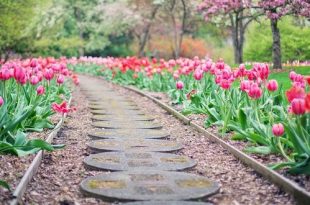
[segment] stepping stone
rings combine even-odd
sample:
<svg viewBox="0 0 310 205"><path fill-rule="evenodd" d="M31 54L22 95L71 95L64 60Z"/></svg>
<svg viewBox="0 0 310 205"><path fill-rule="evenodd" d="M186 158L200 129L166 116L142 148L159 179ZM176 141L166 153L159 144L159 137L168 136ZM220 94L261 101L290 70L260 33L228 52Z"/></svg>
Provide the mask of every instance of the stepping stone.
<svg viewBox="0 0 310 205"><path fill-rule="evenodd" d="M187 201L140 201L138 202L134 202L124 203L119 204L121 205L214 205L210 203L201 202Z"/></svg>
<svg viewBox="0 0 310 205"><path fill-rule="evenodd" d="M145 170L143 171L154 170L170 170L175 171L182 170L193 167L197 164L195 161L187 157L173 154L162 153L150 152L109 152L107 153L93 154L89 156L84 159L84 165L90 168L98 170L124 171Z"/></svg>
<svg viewBox="0 0 310 205"><path fill-rule="evenodd" d="M144 113L140 111L128 110L114 110L110 109L112 110L93 110L89 111L93 114L108 115L126 115L130 116L135 115L145 115Z"/></svg>
<svg viewBox="0 0 310 205"><path fill-rule="evenodd" d="M130 116L130 119L125 119L122 117L113 116L109 115L100 115L98 114L91 117L92 120L101 121L129 121L127 120L134 121L152 121L156 119L151 117L150 116L144 115L142 115Z"/></svg>
<svg viewBox="0 0 310 205"><path fill-rule="evenodd" d="M149 139L141 139L133 138L129 140L123 139L111 139L95 140L87 144L90 149L95 152L119 151L128 151L149 152L171 152L179 150L183 148L184 147L180 144L172 141L165 140Z"/></svg>
<svg viewBox="0 0 310 205"><path fill-rule="evenodd" d="M162 127L162 126L156 123L150 122L146 122L124 121L120 122L116 121L97 121L92 123L92 126L99 128L112 129L161 129Z"/></svg>
<svg viewBox="0 0 310 205"><path fill-rule="evenodd" d="M148 200L170 200L174 201L181 200L200 199L214 194L219 191L219 185L215 182L210 181L208 178L192 174L178 172L158 171L128 171L124 172L116 172L89 177L82 181L80 185L81 191L86 195L112 201L117 200L122 201L143 200L147 201Z"/></svg>
<svg viewBox="0 0 310 205"><path fill-rule="evenodd" d="M90 108L92 110L102 110L114 108L114 109L116 108L120 108L126 110L141 110L136 106L132 106L124 105L118 104L120 105L111 105L105 104L107 105L89 105L88 108Z"/></svg>
<svg viewBox="0 0 310 205"><path fill-rule="evenodd" d="M89 136L95 139L130 139L134 138L143 139L157 139L166 138L170 135L160 130L152 130L142 129L138 130L130 129L111 129L109 130L95 130L88 133Z"/></svg>

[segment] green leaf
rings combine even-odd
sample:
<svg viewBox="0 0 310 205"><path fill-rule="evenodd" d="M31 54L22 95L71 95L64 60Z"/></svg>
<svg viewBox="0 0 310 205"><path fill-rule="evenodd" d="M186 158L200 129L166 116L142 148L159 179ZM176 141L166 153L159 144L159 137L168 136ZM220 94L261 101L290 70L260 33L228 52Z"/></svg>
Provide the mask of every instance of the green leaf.
<svg viewBox="0 0 310 205"><path fill-rule="evenodd" d="M9 185L6 181L2 180L0 180L0 186L4 187L5 189L10 190L10 186Z"/></svg>
<svg viewBox="0 0 310 205"><path fill-rule="evenodd" d="M258 146L256 147L248 147L244 149L245 152L252 153L262 154L264 155L271 154L272 152L271 148L266 146Z"/></svg>
<svg viewBox="0 0 310 205"><path fill-rule="evenodd" d="M247 127L247 117L242 109L239 109L238 116L239 122L241 126L242 129L246 129Z"/></svg>

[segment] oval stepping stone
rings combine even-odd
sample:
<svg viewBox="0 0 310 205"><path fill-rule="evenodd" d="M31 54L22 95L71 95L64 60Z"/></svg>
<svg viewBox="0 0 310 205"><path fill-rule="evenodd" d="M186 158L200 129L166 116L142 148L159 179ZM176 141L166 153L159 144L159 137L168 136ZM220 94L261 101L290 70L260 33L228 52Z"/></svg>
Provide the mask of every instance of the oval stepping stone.
<svg viewBox="0 0 310 205"><path fill-rule="evenodd" d="M112 139L96 140L91 142L87 144L90 149L96 152L117 151L129 151L150 152L170 152L179 150L183 148L181 144L171 141L166 140L146 139L141 139L133 138L129 140L119 139Z"/></svg>
<svg viewBox="0 0 310 205"><path fill-rule="evenodd" d="M129 129L160 129L163 127L160 125L155 123L145 122L137 122L129 121L125 122L109 121L97 121L92 123L92 126L100 128L111 129L124 129L122 128Z"/></svg>
<svg viewBox="0 0 310 205"><path fill-rule="evenodd" d="M202 202L186 201L139 201L137 202L122 203L121 205L212 205L214 204Z"/></svg>
<svg viewBox="0 0 310 205"><path fill-rule="evenodd" d="M136 121L152 121L156 119L151 117L150 116L144 115L142 115L130 116L130 119L123 119L125 118L109 115L100 115L98 114L91 117L92 120L101 121L129 121L127 120Z"/></svg>
<svg viewBox="0 0 310 205"><path fill-rule="evenodd" d="M90 102L89 105L92 106L109 106L118 105L116 106L120 105L129 106L138 107L136 106L138 105L133 102L121 102L114 100L116 101L112 101L112 100L108 102L106 101Z"/></svg>
<svg viewBox="0 0 310 205"><path fill-rule="evenodd" d="M91 110L90 112L93 114L110 115L145 115L144 113L140 111L128 110Z"/></svg>
<svg viewBox="0 0 310 205"><path fill-rule="evenodd" d="M88 133L89 136L93 138L109 139L130 139L134 138L151 139L156 139L165 138L169 136L169 134L164 132L160 130L152 130L142 129L138 130L130 129L110 129L108 130L95 130Z"/></svg>
<svg viewBox="0 0 310 205"><path fill-rule="evenodd" d="M106 153L94 154L89 156L84 159L84 164L88 167L99 170L125 171L142 170L171 170L175 171L190 168L196 165L195 161L187 157L173 154L162 153L150 152L110 152Z"/></svg>
<svg viewBox="0 0 310 205"><path fill-rule="evenodd" d="M93 110L102 110L114 108L114 109L116 108L120 108L126 110L140 110L137 106L133 106L121 105L110 105L106 104L108 105L90 105L87 107Z"/></svg>
<svg viewBox="0 0 310 205"><path fill-rule="evenodd" d="M210 181L208 178L186 173L162 171L128 171L124 172L116 172L89 177L82 181L80 187L82 192L87 195L100 198L107 200L117 200L121 201L140 200L184 200L197 199L212 195L219 191L219 185L215 182Z"/></svg>

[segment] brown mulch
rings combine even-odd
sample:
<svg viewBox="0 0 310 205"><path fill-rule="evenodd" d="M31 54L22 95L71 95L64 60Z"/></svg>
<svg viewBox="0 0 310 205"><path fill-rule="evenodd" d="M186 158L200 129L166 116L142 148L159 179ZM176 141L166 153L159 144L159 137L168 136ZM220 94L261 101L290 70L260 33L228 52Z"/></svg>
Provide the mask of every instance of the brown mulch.
<svg viewBox="0 0 310 205"><path fill-rule="evenodd" d="M21 157L14 156L10 155L0 155L0 179L6 181L10 186L10 188L13 192L17 186L27 169L30 165L35 156L36 155L29 155ZM37 138L42 139L46 139L48 135L53 131L49 129L45 129L44 131L39 133L37 132L29 133L27 137L30 139L34 139ZM11 199L12 199L12 192L11 192L0 187L0 202L6 202ZM55 125L59 122L60 118L61 117L57 115L53 115L50 119L53 124Z"/></svg>
<svg viewBox="0 0 310 205"><path fill-rule="evenodd" d="M291 180L296 182L297 183L302 187L309 192L310 192L310 176L302 175L292 175L288 173L286 169L282 169L284 170L277 170L278 172ZM250 156L260 162L266 165L274 164L276 163L285 162L285 159L280 155L273 154L267 155L262 155L258 154L246 153ZM236 141L229 139L231 138L233 134L231 133L226 133L222 138L223 140L241 151L245 149L246 147L252 145L248 142L242 141ZM191 114L187 116L187 117L194 122L203 127L204 127L204 122L207 116L208 115L200 114ZM149 92L150 91L146 92L146 93L168 104L171 104L171 101L167 95L167 94L163 93ZM206 128L206 130L218 136L220 136L218 129L218 128L213 126L213 127ZM182 111L183 107L182 105L172 105L176 110L181 111Z"/></svg>

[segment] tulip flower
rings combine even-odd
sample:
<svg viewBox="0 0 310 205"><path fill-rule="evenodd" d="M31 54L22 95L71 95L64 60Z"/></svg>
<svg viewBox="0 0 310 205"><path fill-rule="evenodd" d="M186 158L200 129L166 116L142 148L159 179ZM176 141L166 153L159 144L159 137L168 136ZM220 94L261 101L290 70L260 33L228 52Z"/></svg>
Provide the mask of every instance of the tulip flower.
<svg viewBox="0 0 310 205"><path fill-rule="evenodd" d="M25 84L27 80L26 76L26 72L25 71L22 67L16 66L14 69L14 76L15 80L21 84Z"/></svg>
<svg viewBox="0 0 310 205"><path fill-rule="evenodd" d="M44 72L43 76L44 74L45 79L49 81L54 77L54 73L52 69L48 69Z"/></svg>
<svg viewBox="0 0 310 205"><path fill-rule="evenodd" d="M199 69L196 69L194 73L194 78L198 81L202 79L203 75L203 70Z"/></svg>
<svg viewBox="0 0 310 205"><path fill-rule="evenodd" d="M272 92L277 90L278 88L278 84L276 80L270 80L267 84L267 89Z"/></svg>
<svg viewBox="0 0 310 205"><path fill-rule="evenodd" d="M4 104L4 100L0 95L0 107Z"/></svg>
<svg viewBox="0 0 310 205"><path fill-rule="evenodd" d="M52 103L52 108L55 112L63 114L67 113L71 110L70 109L67 105L67 103L68 102L64 101L60 104L54 103Z"/></svg>
<svg viewBox="0 0 310 205"><path fill-rule="evenodd" d="M176 88L180 90L182 90L184 86L183 82L182 81L178 81L176 84Z"/></svg>
<svg viewBox="0 0 310 205"><path fill-rule="evenodd" d="M305 104L307 112L310 112L310 93L308 93L305 98Z"/></svg>
<svg viewBox="0 0 310 205"><path fill-rule="evenodd" d="M32 85L36 85L39 81L39 78L38 77L34 75L35 76L31 76L30 81L30 82Z"/></svg>
<svg viewBox="0 0 310 205"><path fill-rule="evenodd" d="M296 98L304 98L305 96L305 91L304 89L299 87L293 86L292 88L286 91L286 96L289 102L291 102Z"/></svg>
<svg viewBox="0 0 310 205"><path fill-rule="evenodd" d="M36 92L37 90L37 95L41 95L44 94L45 90L43 86L41 84L39 87L38 85Z"/></svg>
<svg viewBox="0 0 310 205"><path fill-rule="evenodd" d="M310 76L306 76L305 79L307 82L309 86L310 84Z"/></svg>
<svg viewBox="0 0 310 205"><path fill-rule="evenodd" d="M253 83L250 88L248 92L248 94L251 98L255 99L259 99L262 95L262 89L255 83Z"/></svg>
<svg viewBox="0 0 310 205"><path fill-rule="evenodd" d="M57 78L57 80L56 80L58 84L62 84L64 81L64 76L63 75L59 75Z"/></svg>
<svg viewBox="0 0 310 205"><path fill-rule="evenodd" d="M272 131L273 135L278 136L282 136L284 133L284 128L283 124L279 123L278 124L274 124L272 128Z"/></svg>
<svg viewBox="0 0 310 205"><path fill-rule="evenodd" d="M5 68L6 69L2 69L0 72L1 72L1 79L4 80L9 80L11 77L10 70Z"/></svg>
<svg viewBox="0 0 310 205"><path fill-rule="evenodd" d="M301 115L305 114L306 110L306 104L304 99L299 98L295 98L291 103L292 112L296 115Z"/></svg>

